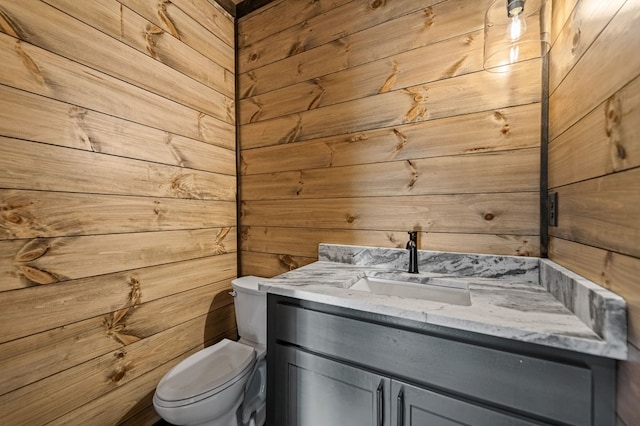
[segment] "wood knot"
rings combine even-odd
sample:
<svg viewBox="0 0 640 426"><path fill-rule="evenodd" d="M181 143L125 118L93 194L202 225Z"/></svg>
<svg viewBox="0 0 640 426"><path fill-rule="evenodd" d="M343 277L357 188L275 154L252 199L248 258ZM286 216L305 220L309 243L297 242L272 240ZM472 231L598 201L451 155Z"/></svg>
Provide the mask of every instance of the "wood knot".
<svg viewBox="0 0 640 426"><path fill-rule="evenodd" d="M509 124L504 124L501 130L501 134L506 136L510 131Z"/></svg>
<svg viewBox="0 0 640 426"><path fill-rule="evenodd" d="M386 4L386 0L375 0L369 4L369 8L372 9L376 9Z"/></svg>
<svg viewBox="0 0 640 426"><path fill-rule="evenodd" d="M627 156L625 148L621 144L617 143L615 146L617 154L617 156L621 159L625 160Z"/></svg>
<svg viewBox="0 0 640 426"><path fill-rule="evenodd" d="M114 352L114 357L121 359L125 357L126 355L126 351L121 350Z"/></svg>
<svg viewBox="0 0 640 426"><path fill-rule="evenodd" d="M357 217L349 215L346 220L350 224L354 223L357 218Z"/></svg>
<svg viewBox="0 0 640 426"><path fill-rule="evenodd" d="M3 214L3 218L7 221L16 225L24 224L25 220L22 216L15 212L10 212L8 213Z"/></svg>
<svg viewBox="0 0 640 426"><path fill-rule="evenodd" d="M252 62L256 62L259 57L259 55L258 54L254 52L249 55L249 60Z"/></svg>
<svg viewBox="0 0 640 426"><path fill-rule="evenodd" d="M117 383L123 379L126 375L127 371L130 369L130 365L121 365L123 366L118 366L112 373L109 377L109 378L113 383Z"/></svg>
<svg viewBox="0 0 640 426"><path fill-rule="evenodd" d="M579 27L576 32L574 34L572 41L572 51L571 49L572 54L574 53L578 46L581 38L581 30Z"/></svg>
<svg viewBox="0 0 640 426"><path fill-rule="evenodd" d="M435 14L432 7L429 7L424 10L425 18L425 29L429 28L433 25L435 17Z"/></svg>
<svg viewBox="0 0 640 426"><path fill-rule="evenodd" d="M506 120L505 115L498 111L494 111L493 114L493 119L496 121L504 121Z"/></svg>
<svg viewBox="0 0 640 426"><path fill-rule="evenodd" d="M488 221L490 221L494 219L496 217L491 213L487 213L484 215L484 219Z"/></svg>

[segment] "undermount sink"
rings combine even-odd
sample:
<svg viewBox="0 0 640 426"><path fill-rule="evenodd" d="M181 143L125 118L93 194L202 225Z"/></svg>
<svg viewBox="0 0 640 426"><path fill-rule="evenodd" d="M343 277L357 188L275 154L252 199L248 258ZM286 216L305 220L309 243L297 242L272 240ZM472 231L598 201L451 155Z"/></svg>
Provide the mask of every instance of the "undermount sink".
<svg viewBox="0 0 640 426"><path fill-rule="evenodd" d="M355 282L349 289L352 290L363 291L379 295L397 296L407 298L420 299L443 303L467 306L471 305L470 293L466 282L447 278L430 278L428 283L415 283L383 278L364 276Z"/></svg>

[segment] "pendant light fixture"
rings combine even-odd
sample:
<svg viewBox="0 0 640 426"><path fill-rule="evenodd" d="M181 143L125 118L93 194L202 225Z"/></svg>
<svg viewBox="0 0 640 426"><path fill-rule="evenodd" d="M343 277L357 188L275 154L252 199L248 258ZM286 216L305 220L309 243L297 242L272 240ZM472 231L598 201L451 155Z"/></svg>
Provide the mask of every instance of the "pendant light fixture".
<svg viewBox="0 0 640 426"><path fill-rule="evenodd" d="M483 66L485 70L492 72L507 72L513 64L531 59L542 57L548 53L550 46L551 1L546 0L494 0L485 14L484 43L484 55Z"/></svg>

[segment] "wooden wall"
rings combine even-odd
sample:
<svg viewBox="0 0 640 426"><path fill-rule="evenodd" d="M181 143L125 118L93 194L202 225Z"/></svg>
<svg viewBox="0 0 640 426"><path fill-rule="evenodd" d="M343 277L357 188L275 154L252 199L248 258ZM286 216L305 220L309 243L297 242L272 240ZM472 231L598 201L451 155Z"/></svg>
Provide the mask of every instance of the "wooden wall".
<svg viewBox="0 0 640 426"><path fill-rule="evenodd" d="M241 273L271 276L315 260L318 242L404 247L409 230L420 230L419 247L426 249L539 256L539 186L541 70L540 60L523 63L507 74L493 74L482 71L483 19L489 0L411 0L397 1L323 0L319 1L276 1L238 21L239 125L241 153Z"/></svg>
<svg viewBox="0 0 640 426"><path fill-rule="evenodd" d="M550 123L549 182L550 190L559 193L558 227L550 228L550 258L612 290L625 298L628 304L630 361L619 363L618 386L618 412L621 422L629 426L640 424L640 283L640 111L640 1L636 0L572 0L554 3L554 44L550 53Z"/></svg>
<svg viewBox="0 0 640 426"><path fill-rule="evenodd" d="M232 300L226 293L237 272L236 214L234 22L216 3L203 0L0 0L0 297L0 424L13 425L63 424L68 425L152 424L158 420L150 402L155 386L166 370L191 353L226 336L236 336Z"/></svg>

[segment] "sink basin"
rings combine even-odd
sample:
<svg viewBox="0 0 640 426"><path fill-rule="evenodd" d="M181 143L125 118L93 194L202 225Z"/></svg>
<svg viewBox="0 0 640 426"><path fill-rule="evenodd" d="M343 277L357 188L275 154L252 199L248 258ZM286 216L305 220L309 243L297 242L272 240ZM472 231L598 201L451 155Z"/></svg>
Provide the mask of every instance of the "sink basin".
<svg viewBox="0 0 640 426"><path fill-rule="evenodd" d="M443 303L467 306L471 306L470 294L467 283L463 281L446 278L433 278L429 279L428 283L414 283L389 279L365 276L357 281L348 289L368 292L373 294L395 296L407 298L420 299Z"/></svg>

